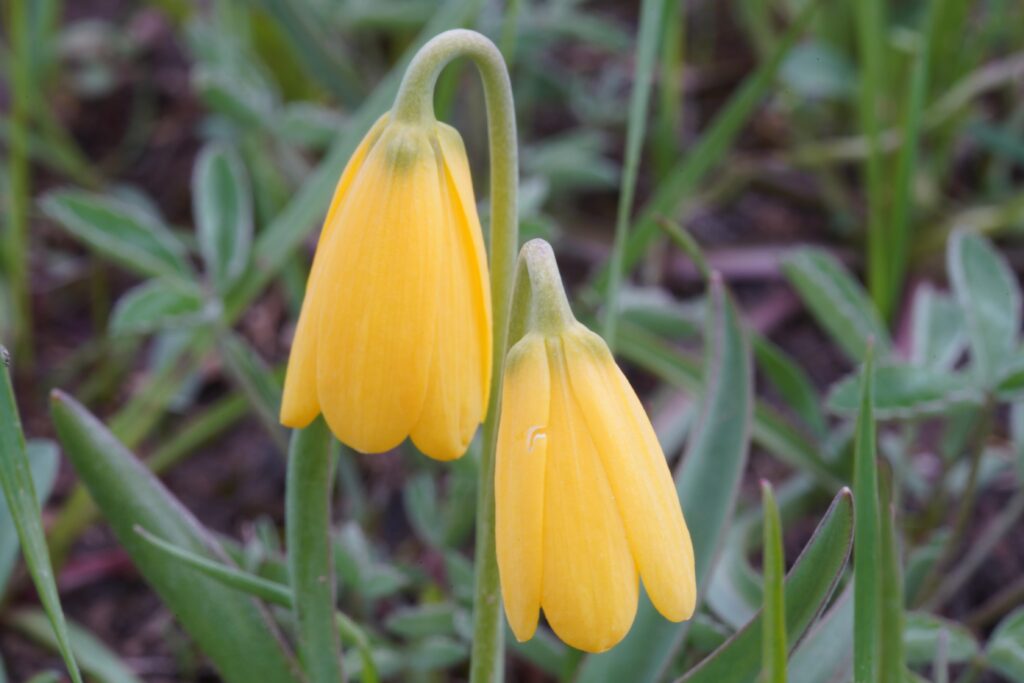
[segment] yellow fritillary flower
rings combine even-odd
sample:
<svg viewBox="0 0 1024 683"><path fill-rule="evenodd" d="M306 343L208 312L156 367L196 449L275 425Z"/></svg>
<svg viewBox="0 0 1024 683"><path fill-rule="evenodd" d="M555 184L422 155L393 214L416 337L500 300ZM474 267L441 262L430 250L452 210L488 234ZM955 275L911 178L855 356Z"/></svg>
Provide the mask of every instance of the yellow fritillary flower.
<svg viewBox="0 0 1024 683"><path fill-rule="evenodd" d="M669 469L645 410L602 339L573 319L558 285L563 315L546 315L545 325L533 325L511 349L506 361L496 464L497 554L506 613L515 637L524 642L534 635L541 607L553 631L568 645L590 652L602 652L616 645L630 629L637 609L639 578L658 611L672 622L689 619L695 608L696 592L692 544Z"/></svg>
<svg viewBox="0 0 1024 683"><path fill-rule="evenodd" d="M409 436L421 451L434 458L447 461L462 456L487 410L491 369L491 314L487 266L468 164L461 137L453 128L438 122L404 123L386 113L371 129L350 160L339 181L320 236L288 364L280 417L284 426L305 427L322 412L331 430L344 444L365 453L388 451Z"/></svg>

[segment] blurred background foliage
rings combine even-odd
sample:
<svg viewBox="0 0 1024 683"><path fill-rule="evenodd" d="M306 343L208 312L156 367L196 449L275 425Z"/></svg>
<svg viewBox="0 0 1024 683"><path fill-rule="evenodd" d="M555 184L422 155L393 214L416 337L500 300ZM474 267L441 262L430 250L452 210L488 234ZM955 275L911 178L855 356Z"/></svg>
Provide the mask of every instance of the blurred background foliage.
<svg viewBox="0 0 1024 683"><path fill-rule="evenodd" d="M0 203L3 215L0 339L11 348L14 385L69 631L66 639L88 677L101 682L218 680L195 642L212 657L206 637L180 628L147 585L161 589L159 545L108 528L71 468L62 465L46 403L51 388L64 388L106 424L55 407L63 447L90 488L89 453L108 453L111 434L140 456L248 574L286 583L282 542L287 436L276 420L281 378L317 230L344 162L373 120L389 107L410 50L446 27L472 26L497 42L511 69L520 129L522 236L552 240L583 319L619 322L614 348L648 407L674 469L697 548L704 606L689 627L669 627L642 608L632 635L611 654L584 658L544 632L525 645L509 640L509 680L715 680L716 662L753 662L737 680L756 680L762 643L755 614L782 585L761 580L762 539L782 540L764 551L765 566L790 568L779 648L790 649L789 681L849 681L855 606L847 557L852 533L855 420L866 404L856 368L872 348L882 496L879 532L882 658L914 680L1024 681L1024 354L1020 348L1024 157L1024 5L1013 0L753 0L675 2L420 0L3 1ZM341 611L359 625L341 629L348 675L366 680L461 680L469 652L476 453L445 468L416 455L410 444L383 456L359 456L333 443L337 481L332 539ZM0 508L0 654L11 681L59 667L56 640L19 565L14 520ZM481 93L470 67L460 64L442 74L436 112L466 138L486 224L486 129ZM608 299L608 266L621 188L635 183L637 202L626 206L625 283ZM779 517L763 532L759 478L773 482ZM624 151L628 130L643 123L635 177ZM632 114L631 94L644 79L653 85L647 113ZM188 546L188 534L167 526L158 536Z"/></svg>

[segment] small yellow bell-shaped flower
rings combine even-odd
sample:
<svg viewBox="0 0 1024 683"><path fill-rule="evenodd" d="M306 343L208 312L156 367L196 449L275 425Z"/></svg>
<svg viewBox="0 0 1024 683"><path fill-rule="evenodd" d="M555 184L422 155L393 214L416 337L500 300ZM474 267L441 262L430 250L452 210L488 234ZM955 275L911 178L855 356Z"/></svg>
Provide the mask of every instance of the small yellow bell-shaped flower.
<svg viewBox="0 0 1024 683"><path fill-rule="evenodd" d="M487 411L491 370L491 309L486 258L467 159L460 135L451 127L432 119L409 123L386 114L377 121L352 156L339 181L320 236L288 364L280 417L286 427L305 427L322 412L331 430L342 442L361 452L382 452L398 446L407 436L426 454L441 461L461 457Z"/></svg>
<svg viewBox="0 0 1024 683"><path fill-rule="evenodd" d="M523 292L530 288L530 312L517 331L514 321L511 340L518 339L506 358L496 461L496 541L502 593L511 630L521 642L534 636L541 607L553 631L566 643L583 651L602 652L616 645L630 629L637 609L639 578L658 611L672 622L691 618L696 600L693 549L671 474L645 410L602 339L572 318L549 245L536 239L523 247L516 287L515 312Z"/></svg>

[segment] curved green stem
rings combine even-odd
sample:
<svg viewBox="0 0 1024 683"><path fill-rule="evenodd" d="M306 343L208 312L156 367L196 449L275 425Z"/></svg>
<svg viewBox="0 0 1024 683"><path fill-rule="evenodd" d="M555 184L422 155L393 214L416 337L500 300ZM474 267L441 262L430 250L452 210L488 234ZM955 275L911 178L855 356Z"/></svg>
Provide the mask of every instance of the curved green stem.
<svg viewBox="0 0 1024 683"><path fill-rule="evenodd" d="M564 290L554 253L550 245L542 239L533 239L522 247L518 261L511 306L508 343L510 347L517 342L531 329L546 333L559 333L575 320Z"/></svg>
<svg viewBox="0 0 1024 683"><path fill-rule="evenodd" d="M425 45L412 60L400 87L392 112L396 121L419 123L434 120L433 95L438 76L447 64L459 57L468 57L476 65L483 85L487 111L490 155L490 196L491 200L490 265L494 333L491 389L488 414L483 426L483 447L480 464L475 556L474 631L470 677L471 682L501 681L503 672L503 635L499 579L496 556L494 493L494 464L504 359L506 349L513 270L518 242L517 205L518 175L517 141L512 91L507 68L499 50L490 40L476 32L456 29L440 34Z"/></svg>

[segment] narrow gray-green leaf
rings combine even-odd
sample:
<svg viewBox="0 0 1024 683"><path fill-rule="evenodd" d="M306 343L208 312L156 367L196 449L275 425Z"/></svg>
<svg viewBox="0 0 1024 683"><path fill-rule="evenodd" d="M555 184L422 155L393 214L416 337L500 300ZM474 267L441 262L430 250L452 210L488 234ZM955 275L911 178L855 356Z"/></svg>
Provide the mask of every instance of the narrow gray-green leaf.
<svg viewBox="0 0 1024 683"><path fill-rule="evenodd" d="M41 506L48 499L54 485L59 465L59 454L55 443L47 440L29 440L26 445L26 452L33 482ZM5 500L0 505L0 596L6 585L17 558L20 546L16 528Z"/></svg>
<svg viewBox="0 0 1024 683"><path fill-rule="evenodd" d="M118 656L86 629L71 622L68 626L71 647L84 672L97 683L141 683L141 679L136 676ZM58 645L54 637L44 613L36 610L23 610L5 617L4 622L31 639L52 649L57 649Z"/></svg>
<svg viewBox="0 0 1024 683"><path fill-rule="evenodd" d="M903 575L893 490L893 476L891 468L883 467L879 497L880 531L880 547L879 552L880 578L879 683L903 683L906 668L904 650L904 612Z"/></svg>
<svg viewBox="0 0 1024 683"><path fill-rule="evenodd" d="M133 288L120 297L111 315L109 326L111 335L142 334L173 327L177 329L197 324L203 320L204 293L197 285L181 280L152 279Z"/></svg>
<svg viewBox="0 0 1024 683"><path fill-rule="evenodd" d="M847 565L851 546L854 520L851 492L844 488L834 499L785 580L785 618L787 642L795 644L828 603ZM754 683L761 669L762 614L758 613L728 641L695 666L681 679L679 683Z"/></svg>
<svg viewBox="0 0 1024 683"><path fill-rule="evenodd" d="M815 435L822 436L826 431L826 422L821 406L821 399L803 368L778 347L766 338L759 335L753 338L753 350L757 364L765 377L778 392L791 409L808 425Z"/></svg>
<svg viewBox="0 0 1024 683"><path fill-rule="evenodd" d="M763 539L764 565L764 605L762 613L762 674L761 679L763 683L787 683L786 667L788 651L787 645L784 582L784 554L780 516L771 485L767 482L762 482L762 503L764 510Z"/></svg>
<svg viewBox="0 0 1024 683"><path fill-rule="evenodd" d="M293 431L289 455L286 496L286 525L289 572L294 596L299 651L311 683L339 683L343 680L338 637L334 622L335 589L329 529L331 514L330 498L333 487L333 459L330 452L331 435L322 419L318 418L307 428Z"/></svg>
<svg viewBox="0 0 1024 683"><path fill-rule="evenodd" d="M791 657L789 668L791 679L790 683L833 683L850 680L852 668L853 605L853 589L851 583L846 590L838 597L833 605L810 630Z"/></svg>
<svg viewBox="0 0 1024 683"><path fill-rule="evenodd" d="M9 359L6 349L0 347L0 465L0 482L9 512L18 536L24 558L58 643L58 648L74 682L82 683L82 679L72 651L54 577L41 516L40 505L36 492L8 367Z"/></svg>
<svg viewBox="0 0 1024 683"><path fill-rule="evenodd" d="M249 261L253 231L253 202L249 179L242 161L235 151L220 144L209 144L202 150L193 170L192 185L193 211L200 251L206 265L206 269L218 291L223 292L241 275Z"/></svg>
<svg viewBox="0 0 1024 683"><path fill-rule="evenodd" d="M1009 363L1016 349L1021 325L1021 294L1015 276L1005 260L988 241L977 235L958 230L949 239L947 253L947 267L956 297L964 314L972 352L972 366L977 374L977 379L987 387L991 387L997 379L1003 367Z"/></svg>
<svg viewBox="0 0 1024 683"><path fill-rule="evenodd" d="M736 309L720 278L712 277L707 331L705 335L706 379L703 385L701 419L691 438L686 455L676 475L677 488L693 541L698 591L704 589L732 514L748 451L753 398L751 358L748 342ZM688 626L666 621L644 597L632 629L624 641L608 653L588 656L582 666L578 683L593 683L597 681L653 681L660 678L683 643Z"/></svg>
<svg viewBox="0 0 1024 683"><path fill-rule="evenodd" d="M904 643L906 663L911 666L929 664L936 659L940 645L941 634L946 633L946 663L965 663L978 654L979 646L973 634L961 624L924 612L911 612L906 615L904 631Z"/></svg>
<svg viewBox="0 0 1024 683"><path fill-rule="evenodd" d="M195 570L168 563L164 554L138 535L134 527L140 526L192 553L226 562L228 558L218 544L200 524L128 450L89 412L67 395L55 391L52 400L52 415L61 442L76 471L110 524L121 545L132 558L138 569L229 683L298 683L302 680L297 663L288 651L265 609L255 600L242 594L224 590L218 582Z"/></svg>
<svg viewBox="0 0 1024 683"><path fill-rule="evenodd" d="M783 271L816 320L831 337L834 342L854 361L863 360L868 341L873 338L875 342L876 356L885 357L890 347L889 336L877 311L861 285L852 277L835 257L822 249L805 247L795 250L784 259L782 265Z"/></svg>
<svg viewBox="0 0 1024 683"><path fill-rule="evenodd" d="M124 267L145 276L190 277L191 270L187 262L187 250L168 228L149 213L134 205L113 197L72 190L57 190L47 194L41 201L43 211L77 238Z"/></svg>
<svg viewBox="0 0 1024 683"><path fill-rule="evenodd" d="M241 337L229 330L219 336L219 347L228 373L232 380L246 396L269 434L283 451L287 451L287 442L285 433L278 420L282 389L278 379L252 347Z"/></svg>
<svg viewBox="0 0 1024 683"><path fill-rule="evenodd" d="M879 419L909 419L923 416L945 414L962 405L980 405L984 398L961 373L908 365L885 365L875 369L874 412ZM828 395L827 404L830 411L846 416L856 415L860 409L861 377L860 373L853 373L831 387Z"/></svg>
<svg viewBox="0 0 1024 683"><path fill-rule="evenodd" d="M879 593L881 589L879 542L879 502L876 457L876 436L873 412L873 373L872 352L869 345L866 352L860 396L860 409L857 420L855 447L854 482L855 502L854 601L854 683L877 683L880 621Z"/></svg>
<svg viewBox="0 0 1024 683"><path fill-rule="evenodd" d="M986 650L987 659L991 667L1005 676L1014 683L1024 683L1024 606L1013 612L1001 622L991 637Z"/></svg>
<svg viewBox="0 0 1024 683"><path fill-rule="evenodd" d="M449 603L438 603L421 605L400 609L389 615L385 623L386 628L397 635L412 639L422 638L431 635L454 635L456 610L455 606Z"/></svg>

